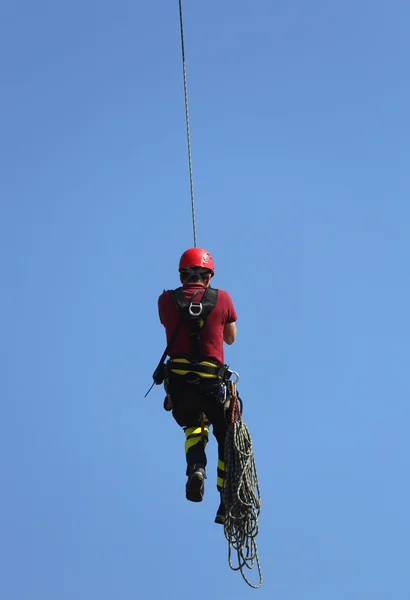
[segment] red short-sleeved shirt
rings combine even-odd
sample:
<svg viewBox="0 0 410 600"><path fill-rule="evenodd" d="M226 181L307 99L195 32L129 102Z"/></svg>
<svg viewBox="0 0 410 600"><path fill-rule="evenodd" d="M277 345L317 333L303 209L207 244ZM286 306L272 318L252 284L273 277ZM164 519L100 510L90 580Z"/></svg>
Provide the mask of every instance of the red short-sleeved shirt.
<svg viewBox="0 0 410 600"><path fill-rule="evenodd" d="M218 290L218 295L217 304L209 315L201 332L200 341L200 346L201 356L213 359L223 364L224 360L223 333L225 324L235 322L237 318L236 312L230 295L225 290ZM173 300L171 290L166 290L159 298L158 303L159 317L166 330L167 343L169 341L176 326L179 320L180 314ZM191 344L188 334L188 323L184 322L170 351L170 356L182 355L191 353ZM195 283L190 283L183 286L186 297L188 301L196 291L203 289L205 294L205 289L201 284ZM195 301L201 301L203 294L199 294L195 297Z"/></svg>

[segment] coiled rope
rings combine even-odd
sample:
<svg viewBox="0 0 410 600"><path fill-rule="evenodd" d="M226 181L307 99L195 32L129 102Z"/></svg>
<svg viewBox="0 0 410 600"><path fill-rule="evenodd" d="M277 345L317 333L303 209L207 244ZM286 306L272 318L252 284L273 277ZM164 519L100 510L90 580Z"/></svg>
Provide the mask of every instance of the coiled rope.
<svg viewBox="0 0 410 600"><path fill-rule="evenodd" d="M257 589L262 585L262 574L256 539L259 530L258 519L261 509L260 492L254 456L251 436L246 425L242 420L237 405L237 399L234 395L232 411L232 422L227 431L225 442L225 452L226 486L223 492L223 496L226 512L224 530L225 536L228 542L228 558L230 568L235 571L240 571L243 578L250 587ZM260 581L255 585L249 581L243 569L253 569L256 564ZM235 566L233 562L233 557L236 553Z"/></svg>
<svg viewBox="0 0 410 600"><path fill-rule="evenodd" d="M191 152L191 141L189 117L188 97L187 86L187 80L185 56L183 21L182 4L182 0L179 0L180 35L181 37L182 62L183 72L184 92L185 106L186 126L187 138L188 154L189 170L190 186L191 202L192 220L194 243L194 247L197 247L196 223L195 214L194 188L193 183L192 153Z"/></svg>

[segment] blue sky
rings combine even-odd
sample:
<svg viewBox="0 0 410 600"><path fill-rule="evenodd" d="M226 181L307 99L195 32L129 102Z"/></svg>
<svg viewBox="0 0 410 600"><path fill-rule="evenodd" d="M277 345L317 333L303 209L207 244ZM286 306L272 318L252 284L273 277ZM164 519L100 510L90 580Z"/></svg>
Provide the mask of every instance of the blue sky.
<svg viewBox="0 0 410 600"><path fill-rule="evenodd" d="M259 597L281 600L406 600L410 599L409 358L410 85L408 76L410 7L406 1L235 1L185 2L185 28L199 244L212 251L217 266L214 284L231 292L239 316L237 343L226 351L227 362L242 374L239 389L245 403L245 419L252 434L262 494L259 545L264 577L263 589L253 593L229 567L223 530L212 523L218 500L215 485L215 443L210 444L206 500L200 506L185 501L184 435L162 408L163 393L157 387L145 401L143 397L165 343L155 304L162 289L176 286L178 256L192 244L177 1L52 3L5 0L0 9L0 100L1 412L0 596L6 600L175 599L194 594L196 600Z"/></svg>

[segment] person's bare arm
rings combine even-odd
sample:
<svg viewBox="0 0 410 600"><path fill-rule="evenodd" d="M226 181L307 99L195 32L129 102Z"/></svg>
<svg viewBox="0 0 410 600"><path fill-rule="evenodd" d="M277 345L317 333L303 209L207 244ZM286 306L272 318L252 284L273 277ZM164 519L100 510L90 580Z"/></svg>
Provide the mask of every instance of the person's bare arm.
<svg viewBox="0 0 410 600"><path fill-rule="evenodd" d="M223 337L226 344L231 345L235 340L237 332L237 329L235 323L226 323L224 327Z"/></svg>

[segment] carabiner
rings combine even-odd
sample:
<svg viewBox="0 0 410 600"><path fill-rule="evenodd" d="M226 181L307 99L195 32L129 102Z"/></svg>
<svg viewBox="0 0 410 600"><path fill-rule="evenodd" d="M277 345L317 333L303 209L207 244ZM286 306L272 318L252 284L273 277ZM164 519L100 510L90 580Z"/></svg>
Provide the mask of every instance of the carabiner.
<svg viewBox="0 0 410 600"><path fill-rule="evenodd" d="M230 375L235 375L236 377L235 381L231 383L234 383L236 385L239 381L240 377L238 373L229 369L228 368L228 373L232 374Z"/></svg>

